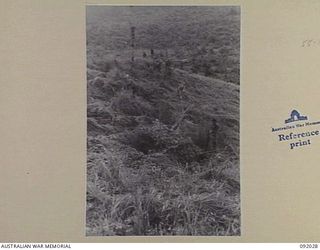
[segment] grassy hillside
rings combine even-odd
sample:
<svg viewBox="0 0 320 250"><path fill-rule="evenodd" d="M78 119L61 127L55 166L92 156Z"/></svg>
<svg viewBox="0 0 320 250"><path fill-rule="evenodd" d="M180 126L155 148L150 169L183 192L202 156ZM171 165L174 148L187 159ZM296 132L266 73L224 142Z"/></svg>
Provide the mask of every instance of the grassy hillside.
<svg viewBox="0 0 320 250"><path fill-rule="evenodd" d="M87 235L240 235L239 140L239 85L235 82L227 82L193 69L197 64L189 58L195 50L187 50L187 45L183 43L171 33L184 34L182 28L197 31L199 27L211 34L208 26L202 27L202 21L227 28L227 24L220 22L224 15L238 16L237 9L224 9L224 12L203 9L183 7L183 10L176 8L135 9L133 13L124 8L93 8L88 16L88 67L87 72L88 88L87 113L88 117L87 194ZM129 28L124 19L130 19L140 29L139 38L140 49L135 52L137 54L134 63L130 63L130 51L125 44L126 37L120 30ZM158 53L166 45L171 65L158 67L155 59L143 58L140 53L149 47L151 42ZM180 56L187 58L187 63L182 67L174 63ZM190 39L184 43L196 42L197 36L189 32ZM211 44L207 38L198 38L200 44ZM153 24L162 28L153 34ZM168 43L167 39L173 39L174 43ZM199 23L193 20L199 16ZM100 21L105 16L108 21ZM217 23L211 21L213 15ZM181 10L186 14L181 17ZM167 36L161 33L166 31ZM175 19L176 25L172 24Z"/></svg>
<svg viewBox="0 0 320 250"><path fill-rule="evenodd" d="M130 42L130 26L136 26L136 46L140 49L147 50L152 48L159 52L169 49L170 57L179 60L187 60L187 66L190 72L204 74L211 77L239 84L240 38L240 9L237 7L211 7L206 6L200 7L191 6L179 7L112 7L104 8L91 6L87 10L87 37L88 57L90 58L112 51L112 52L127 49Z"/></svg>

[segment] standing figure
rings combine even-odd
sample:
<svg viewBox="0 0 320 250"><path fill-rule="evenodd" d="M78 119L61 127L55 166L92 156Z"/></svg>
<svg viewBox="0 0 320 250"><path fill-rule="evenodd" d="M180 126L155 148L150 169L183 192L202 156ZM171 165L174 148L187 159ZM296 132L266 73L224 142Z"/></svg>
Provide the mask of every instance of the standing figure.
<svg viewBox="0 0 320 250"><path fill-rule="evenodd" d="M216 150L217 146L217 136L219 133L219 129L220 129L215 118L212 118L210 127L208 133L209 131L208 138L209 136L208 147L208 151L212 151Z"/></svg>
<svg viewBox="0 0 320 250"><path fill-rule="evenodd" d="M156 71L161 72L162 62L160 59L155 59L153 63L153 69Z"/></svg>
<svg viewBox="0 0 320 250"><path fill-rule="evenodd" d="M135 28L133 25L131 28L131 42L132 52L131 61L134 62L134 58L135 42Z"/></svg>
<svg viewBox="0 0 320 250"><path fill-rule="evenodd" d="M171 61L168 59L166 59L165 64L165 74L168 76L170 76L172 72L171 71Z"/></svg>
<svg viewBox="0 0 320 250"><path fill-rule="evenodd" d="M177 90L177 94L178 94L180 100L182 100L183 95L185 88L185 84L184 83L180 83L178 86Z"/></svg>

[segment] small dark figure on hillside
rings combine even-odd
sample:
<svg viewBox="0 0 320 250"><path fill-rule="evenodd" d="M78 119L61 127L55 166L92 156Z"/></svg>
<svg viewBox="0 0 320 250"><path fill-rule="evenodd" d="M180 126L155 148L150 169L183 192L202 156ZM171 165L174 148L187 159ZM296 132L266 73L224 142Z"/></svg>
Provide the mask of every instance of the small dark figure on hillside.
<svg viewBox="0 0 320 250"><path fill-rule="evenodd" d="M166 76L170 76L172 72L171 67L172 64L170 60L168 58L165 62L165 74Z"/></svg>
<svg viewBox="0 0 320 250"><path fill-rule="evenodd" d="M209 130L209 137L208 146L207 144L208 151L212 151L216 150L217 144L217 136L219 132L219 127L215 118L212 118L211 122L211 126Z"/></svg>
<svg viewBox="0 0 320 250"><path fill-rule="evenodd" d="M135 98L138 91L137 87L132 79L128 79L126 82L124 89L125 90L129 91L130 92L133 99Z"/></svg>
<svg viewBox="0 0 320 250"><path fill-rule="evenodd" d="M116 68L121 68L118 60L120 56L121 55L116 55L114 58L114 64Z"/></svg>
<svg viewBox="0 0 320 250"><path fill-rule="evenodd" d="M155 71L160 72L161 72L162 65L162 61L160 59L156 59L154 62L153 67Z"/></svg>
<svg viewBox="0 0 320 250"><path fill-rule="evenodd" d="M183 70L184 66L184 63L181 61L179 64L179 68Z"/></svg>
<svg viewBox="0 0 320 250"><path fill-rule="evenodd" d="M178 86L177 90L177 94L178 94L180 100L182 100L184 91L185 89L185 84L184 83L180 83Z"/></svg>

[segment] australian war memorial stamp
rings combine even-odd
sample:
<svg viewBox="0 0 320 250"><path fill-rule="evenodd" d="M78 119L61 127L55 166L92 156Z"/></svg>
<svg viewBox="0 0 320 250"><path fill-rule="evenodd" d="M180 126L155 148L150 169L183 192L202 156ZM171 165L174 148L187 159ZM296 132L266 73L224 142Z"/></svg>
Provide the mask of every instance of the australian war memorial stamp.
<svg viewBox="0 0 320 250"><path fill-rule="evenodd" d="M272 133L276 134L277 140L282 143L287 143L290 149L294 149L307 146L312 145L314 140L318 137L320 133L319 129L320 121L310 121L308 116L303 115L296 110L292 110L290 114L289 118L285 119L284 126L280 127L272 127Z"/></svg>

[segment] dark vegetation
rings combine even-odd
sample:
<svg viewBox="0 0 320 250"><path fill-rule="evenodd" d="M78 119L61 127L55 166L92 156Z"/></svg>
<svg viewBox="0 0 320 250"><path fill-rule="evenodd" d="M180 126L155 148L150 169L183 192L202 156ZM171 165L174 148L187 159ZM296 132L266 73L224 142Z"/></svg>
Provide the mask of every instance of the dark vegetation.
<svg viewBox="0 0 320 250"><path fill-rule="evenodd" d="M87 117L88 132L87 141L87 235L240 235L239 137L239 27L240 22L239 9L235 7L87 7L87 80L88 84ZM133 63L130 47L130 29L132 25L136 27L136 44ZM150 56L153 48L154 55Z"/></svg>

